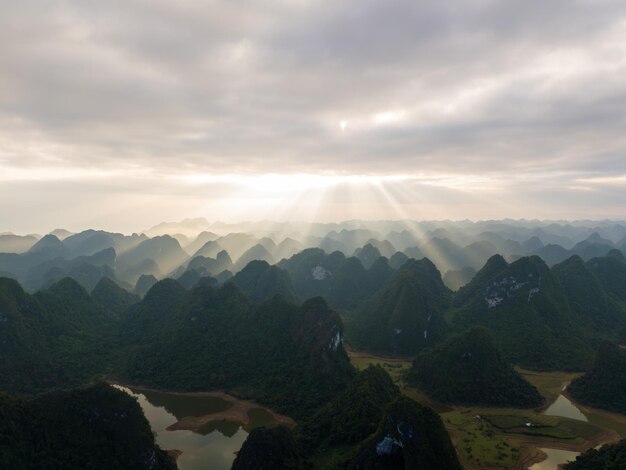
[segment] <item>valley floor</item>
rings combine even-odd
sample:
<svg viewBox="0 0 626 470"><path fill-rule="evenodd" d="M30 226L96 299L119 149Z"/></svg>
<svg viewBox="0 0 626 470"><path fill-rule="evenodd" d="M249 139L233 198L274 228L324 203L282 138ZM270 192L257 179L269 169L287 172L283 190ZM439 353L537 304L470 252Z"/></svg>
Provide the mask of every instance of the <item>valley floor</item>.
<svg viewBox="0 0 626 470"><path fill-rule="evenodd" d="M547 455L542 449L558 449L580 452L602 444L615 442L626 436L626 417L618 414L571 405L575 409L581 409L585 412L578 417L553 416L545 413L561 394L566 386L577 374L561 372L538 372L519 370L522 375L537 388L546 400L543 408L531 409L465 407L452 407L436 403L419 390L406 385L403 375L411 366L411 359L380 356L349 350L351 361L359 370L371 365L380 365L386 370L404 394L436 410L441 416L449 432L463 466L469 470L525 470L546 459Z"/></svg>

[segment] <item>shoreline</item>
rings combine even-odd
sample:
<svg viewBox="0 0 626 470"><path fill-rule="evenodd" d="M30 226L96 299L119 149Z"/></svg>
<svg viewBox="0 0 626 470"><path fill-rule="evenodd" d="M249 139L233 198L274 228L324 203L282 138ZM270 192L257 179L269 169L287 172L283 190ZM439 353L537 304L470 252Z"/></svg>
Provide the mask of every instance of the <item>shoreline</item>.
<svg viewBox="0 0 626 470"><path fill-rule="evenodd" d="M569 394L567 388L562 391L562 395L566 398L573 404L581 410L581 412L592 413L617 422L619 423L626 424L626 415L620 413L586 405L579 402Z"/></svg>
<svg viewBox="0 0 626 470"><path fill-rule="evenodd" d="M245 400L238 398L223 391L201 392L190 392L170 391L139 385L127 384L115 381L109 381L108 383L129 389L134 392L148 392L163 393L180 396L193 397L219 398L232 404L227 410L195 417L196 416L187 416L166 428L167 431L182 430L197 431L201 428L211 423L216 422L229 421L238 423L246 427L250 425L250 418L248 412L255 409L261 409L270 414L276 423L290 427L295 426L296 422L291 417L279 413L268 407L251 400Z"/></svg>

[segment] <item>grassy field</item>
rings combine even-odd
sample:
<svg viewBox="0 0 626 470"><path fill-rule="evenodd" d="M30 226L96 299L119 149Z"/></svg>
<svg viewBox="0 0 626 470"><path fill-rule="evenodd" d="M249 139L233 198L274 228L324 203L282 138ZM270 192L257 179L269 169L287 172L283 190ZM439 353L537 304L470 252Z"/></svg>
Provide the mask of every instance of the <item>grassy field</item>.
<svg viewBox="0 0 626 470"><path fill-rule="evenodd" d="M441 416L450 434L462 464L467 469L517 469L522 468L540 453L537 448L544 447L577 450L583 450L594 445L607 435L607 431L591 424L566 418L542 415L540 410L531 410L465 407L448 407L434 402L421 391L407 386L403 376L411 366L411 359L382 357L364 353L349 351L353 365L361 370L372 364L379 365L385 369L404 394L436 410ZM559 372L551 373L541 373L523 370L518 370L525 378L535 386L546 399L546 406L556 399L565 385L571 381L577 374Z"/></svg>
<svg viewBox="0 0 626 470"><path fill-rule="evenodd" d="M539 392L543 395L546 400L546 406L556 400L556 399L561 393L565 386L575 378L581 375L580 373L560 372L537 372L525 370L520 368L516 368L517 372L525 378L529 382L535 386Z"/></svg>

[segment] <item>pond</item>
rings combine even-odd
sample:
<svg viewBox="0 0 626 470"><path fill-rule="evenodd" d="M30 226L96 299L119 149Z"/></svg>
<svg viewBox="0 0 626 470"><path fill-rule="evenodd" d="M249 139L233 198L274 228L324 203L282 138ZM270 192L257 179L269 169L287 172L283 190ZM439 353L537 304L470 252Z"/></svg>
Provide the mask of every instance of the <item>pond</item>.
<svg viewBox="0 0 626 470"><path fill-rule="evenodd" d="M593 410L587 408L579 407L573 403L565 395L559 395L556 401L545 410L543 414L554 416L560 416L587 422L591 424L605 428L614 430L624 438L626 438L626 419L621 419L617 416L612 416L612 414Z"/></svg>
<svg viewBox="0 0 626 470"><path fill-rule="evenodd" d="M586 422L601 427L614 430L620 434L623 438L626 438L626 420L622 420L609 414L579 407L562 394L542 413L551 416L557 416L564 417ZM553 470L557 469L558 465L575 459L580 452L543 448L541 450L548 455L547 459L537 464L531 466L529 470Z"/></svg>
<svg viewBox="0 0 626 470"><path fill-rule="evenodd" d="M543 461L535 464L529 467L529 470L556 470L559 464L565 463L569 461L573 461L579 453L578 452L554 449L543 448L545 449L540 449L547 454L547 458Z"/></svg>
<svg viewBox="0 0 626 470"><path fill-rule="evenodd" d="M244 427L241 423L230 421L211 422L194 431L184 430L168 430L167 428L183 418L191 416L197 417L225 411L233 406L233 402L217 397L140 390L120 386L116 387L137 399L155 434L157 444L164 450L176 449L182 452L177 461L180 470L229 470L237 452L241 447L247 436L249 430L259 426L269 426L277 424L271 413L261 408L254 408L248 411L249 424Z"/></svg>

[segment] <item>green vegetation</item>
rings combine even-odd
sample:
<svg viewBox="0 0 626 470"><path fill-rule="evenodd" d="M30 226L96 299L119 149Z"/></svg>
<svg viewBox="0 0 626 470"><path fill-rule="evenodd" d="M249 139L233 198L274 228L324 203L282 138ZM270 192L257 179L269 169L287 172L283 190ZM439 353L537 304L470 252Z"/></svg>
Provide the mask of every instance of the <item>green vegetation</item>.
<svg viewBox="0 0 626 470"><path fill-rule="evenodd" d="M410 260L386 282L382 289L347 318L347 331L350 342L360 349L381 353L406 355L415 353L426 347L436 344L443 339L447 331L447 326L443 316L444 310L448 307L450 299L450 290L443 285L439 271L429 260L423 259L419 261Z"/></svg>
<svg viewBox="0 0 626 470"><path fill-rule="evenodd" d="M127 291L118 285L111 279L107 277L102 277L90 294L93 300L112 312L119 315L140 300L138 296Z"/></svg>
<svg viewBox="0 0 626 470"><path fill-rule="evenodd" d="M565 470L621 470L626 468L626 440L623 440L618 443L605 445L598 449L591 448L584 453L576 457L575 461L564 465Z"/></svg>
<svg viewBox="0 0 626 470"><path fill-rule="evenodd" d="M524 257L507 266L499 257L492 257L487 264L468 285L460 289L455 299L458 308L452 319L453 325L460 329L475 325L484 326L493 334L498 348L509 362L532 370L581 370L590 365L593 353L586 334L577 322L561 285L542 260L538 256Z"/></svg>
<svg viewBox="0 0 626 470"><path fill-rule="evenodd" d="M420 354L416 359L407 380L418 386L432 398L442 403L450 404L523 407L537 407L543 403L543 399L536 389L522 378L501 357L488 331L482 328L474 328L449 340L431 351Z"/></svg>
<svg viewBox="0 0 626 470"><path fill-rule="evenodd" d="M40 468L55 469L175 469L176 465L154 442L152 431L137 402L126 394L104 384L97 384L87 388L71 391L50 393L29 401L0 394L0 458L3 468L20 469Z"/></svg>
<svg viewBox="0 0 626 470"><path fill-rule="evenodd" d="M407 397L400 397L388 405L375 434L364 443L359 450L350 468L377 469L389 468L410 469L427 469L454 470L462 468L459 462L454 448L440 417L432 410L419 404Z"/></svg>
<svg viewBox="0 0 626 470"><path fill-rule="evenodd" d="M617 302L604 290L603 285L598 278L578 256L574 256L551 268L553 273L560 283L569 302L573 313L576 317L576 323L581 326L589 333L593 332L596 337L602 337L613 340L617 338L618 333L626 326L626 315ZM593 261L592 266L603 261Z"/></svg>
<svg viewBox="0 0 626 470"><path fill-rule="evenodd" d="M302 453L292 434L286 427L267 428L263 427L253 429L237 454L231 470L274 470L278 469L291 470L302 470L306 469Z"/></svg>
<svg viewBox="0 0 626 470"><path fill-rule="evenodd" d="M579 373L557 372L540 372L524 370L524 369L517 368L518 373L526 380L532 384L541 394L545 399L546 404L554 402L563 391L564 386L580 375Z"/></svg>
<svg viewBox="0 0 626 470"><path fill-rule="evenodd" d="M387 373L380 366L370 366L358 374L335 398L313 415L299 423L291 434L282 428L271 433L267 430L251 433L237 458L233 468L255 468L254 463L267 459L276 468L340 469L351 468L435 468L432 463L437 462L436 468L459 468L455 452L445 429L436 413L408 398L403 398ZM378 467L381 463L392 464L392 467ZM285 447L285 451L280 450L281 445Z"/></svg>
<svg viewBox="0 0 626 470"><path fill-rule="evenodd" d="M600 280L605 290L617 300L621 302L626 302L626 259L620 250L611 250L606 256L594 258L587 262L587 266Z"/></svg>
<svg viewBox="0 0 626 470"><path fill-rule="evenodd" d="M587 443L596 442L599 437L605 435L606 430L582 421L540 414L532 411L507 408L458 408L441 415L455 443L461 461L468 466L474 467L515 467L531 445L539 447L564 447L576 448Z"/></svg>
<svg viewBox="0 0 626 470"><path fill-rule="evenodd" d="M355 308L382 286L393 273L386 258L377 257L367 270L358 258L354 257L346 258L344 254L338 251L328 254L317 247L304 250L288 259L284 259L277 265L288 272L297 295L301 299L316 296L323 296L333 308L351 310Z"/></svg>
<svg viewBox="0 0 626 470"><path fill-rule="evenodd" d="M591 370L584 375L572 381L567 390L570 395L577 401L586 405L620 413L626 414L626 350L610 343L604 343L599 350L594 364Z"/></svg>
<svg viewBox="0 0 626 470"><path fill-rule="evenodd" d="M288 273L278 267L269 265L266 261L251 261L240 271L233 278L233 282L238 285L247 296L254 302L258 302L272 298L275 295L280 295L287 301L291 303L296 303L296 295L293 289Z"/></svg>
<svg viewBox="0 0 626 470"><path fill-rule="evenodd" d="M391 400L399 395L399 390L393 383L390 377L381 367L370 366L355 377L352 381L339 395L296 428L295 433L301 445L308 455L318 452L324 452L331 448L336 447L355 445L371 435L376 429L385 407Z"/></svg>
<svg viewBox="0 0 626 470"><path fill-rule="evenodd" d="M51 287L32 296L24 292L18 283L12 279L0 278L0 329L2 336L0 343L0 389L12 393L34 394L56 388L77 386L104 372L111 362L112 354L110 341L116 330L116 316L91 299L88 293L72 279L66 278Z"/></svg>
<svg viewBox="0 0 626 470"><path fill-rule="evenodd" d="M350 380L354 373L342 345L343 325L338 315L327 307L322 298L310 299L299 308L277 296L258 305L252 304L235 284L228 283L218 289L202 281L188 293L171 280L156 285L128 316L129 328L125 335L126 360L118 376L122 381L180 391L200 391L224 389L245 397L250 397L295 417L305 416L327 400Z"/></svg>

